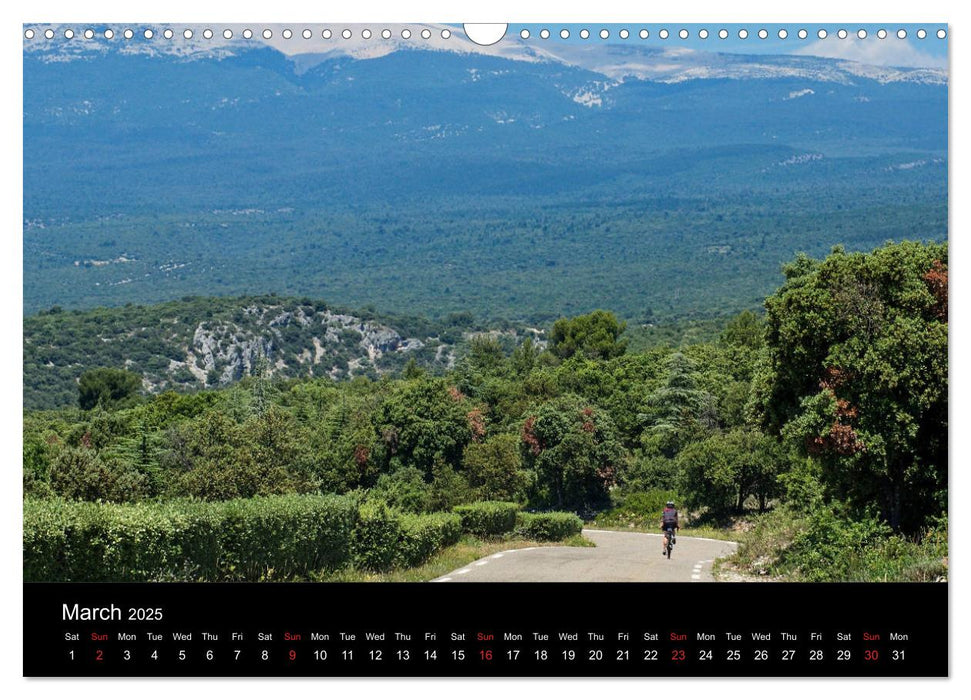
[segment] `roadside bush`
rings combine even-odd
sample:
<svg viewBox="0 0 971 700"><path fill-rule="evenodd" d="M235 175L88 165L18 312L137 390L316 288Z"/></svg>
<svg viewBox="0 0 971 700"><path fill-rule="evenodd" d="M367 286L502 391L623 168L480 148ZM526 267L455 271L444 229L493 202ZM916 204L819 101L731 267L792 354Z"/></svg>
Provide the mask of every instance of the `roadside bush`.
<svg viewBox="0 0 971 700"><path fill-rule="evenodd" d="M498 536L513 531L516 525L516 516L520 506L516 503L496 501L481 502L456 506L452 510L461 517L463 531L467 533L482 536Z"/></svg>
<svg viewBox="0 0 971 700"><path fill-rule="evenodd" d="M419 565L440 549L455 544L462 535L461 516L451 513L436 513L425 515L402 515L399 521L403 538L398 547L398 555L395 560L398 565L408 567Z"/></svg>
<svg viewBox="0 0 971 700"><path fill-rule="evenodd" d="M384 502L372 501L361 506L357 523L351 537L351 556L354 564L359 568L371 571L387 571L394 567L400 541L404 537L398 514L388 508Z"/></svg>
<svg viewBox="0 0 971 700"><path fill-rule="evenodd" d="M357 519L357 510L353 500L335 496L304 496L288 495L234 500L219 504L214 509L220 518L219 535L221 552L220 573L222 578L253 581L263 578L286 578L323 568L331 568L348 560L351 535Z"/></svg>
<svg viewBox="0 0 971 700"><path fill-rule="evenodd" d="M753 520L751 529L741 533L739 550L730 559L730 563L747 575L781 577L786 580L821 582L858 582L901 581L932 582L946 579L948 571L947 519L933 520L919 539L892 534L888 526L875 518L850 519L836 510L834 505L819 506L808 512L782 507Z"/></svg>
<svg viewBox="0 0 971 700"><path fill-rule="evenodd" d="M356 500L337 496L276 496L210 504L186 501L152 504L122 505L27 499L24 503L24 579L28 581L64 581L261 580L305 575L310 571L337 566L348 559L351 536L357 517Z"/></svg>
<svg viewBox="0 0 971 700"><path fill-rule="evenodd" d="M528 539L540 541L559 541L580 533L584 524L576 514L563 512L551 512L549 513L518 513L516 517L516 534Z"/></svg>

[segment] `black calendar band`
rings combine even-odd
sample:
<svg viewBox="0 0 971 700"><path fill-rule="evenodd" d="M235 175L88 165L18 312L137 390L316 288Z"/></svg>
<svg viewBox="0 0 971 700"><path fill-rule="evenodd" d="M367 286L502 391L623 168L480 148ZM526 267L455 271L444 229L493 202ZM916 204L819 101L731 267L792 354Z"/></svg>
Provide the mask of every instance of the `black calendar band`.
<svg viewBox="0 0 971 700"><path fill-rule="evenodd" d="M948 584L333 584L60 584L24 583L25 676L234 676L404 677L626 676L634 677L757 676L947 676Z"/></svg>

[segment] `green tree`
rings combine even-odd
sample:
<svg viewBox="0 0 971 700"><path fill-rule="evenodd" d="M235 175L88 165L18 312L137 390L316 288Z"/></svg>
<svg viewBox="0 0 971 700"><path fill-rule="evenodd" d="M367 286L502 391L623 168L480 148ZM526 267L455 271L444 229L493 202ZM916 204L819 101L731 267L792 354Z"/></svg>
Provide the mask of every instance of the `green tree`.
<svg viewBox="0 0 971 700"><path fill-rule="evenodd" d="M604 507L609 502L608 489L616 483L617 473L622 468L626 455L621 444L617 439L614 425L608 414L576 396L568 395L544 403L526 417L522 427L521 440L524 462L533 471L534 493L533 499L538 506L587 512Z"/></svg>
<svg viewBox="0 0 971 700"><path fill-rule="evenodd" d="M724 344L734 346L745 347L757 350L764 346L765 323L763 318L751 311L746 310L731 319L720 335L720 341Z"/></svg>
<svg viewBox="0 0 971 700"><path fill-rule="evenodd" d="M403 466L415 466L430 480L436 457L453 467L460 465L463 448L473 439L475 426L469 415L474 407L458 390L442 379L426 377L415 380L397 383L388 394L376 416L378 438L383 447L384 461L383 471L394 471Z"/></svg>
<svg viewBox="0 0 971 700"><path fill-rule="evenodd" d="M126 370L110 368L98 368L85 371L79 378L78 389L78 405L83 410L89 410L99 405L105 408L111 408L130 405L135 402L142 386L141 376Z"/></svg>
<svg viewBox="0 0 971 700"><path fill-rule="evenodd" d="M578 354L591 359L608 359L622 355L626 351L627 341L619 338L626 328L626 323L620 322L614 314L608 311L596 310L594 312L569 319L561 318L555 322L550 335L550 351L559 358L566 359Z"/></svg>
<svg viewBox="0 0 971 700"><path fill-rule="evenodd" d="M784 454L777 441L757 431L737 429L727 433L715 434L702 441L694 442L686 446L679 454L676 461L679 469L679 492L683 494L689 507L704 507L715 513L742 512L748 497L755 497L760 511L764 511L770 500L781 493L778 478L786 464Z"/></svg>
<svg viewBox="0 0 971 700"><path fill-rule="evenodd" d="M948 396L947 245L905 242L886 245L869 253L847 253L838 247L822 262L800 256L786 268L786 282L778 292L767 299L767 353L754 382L753 408L766 428L786 436L796 448L821 463L820 477L830 496L845 497L860 513L877 504L884 519L896 530L916 531L930 514L946 508Z"/></svg>
<svg viewBox="0 0 971 700"><path fill-rule="evenodd" d="M471 443L466 446L463 456L462 465L465 476L479 500L516 501L521 500L526 484L526 476L523 471L523 464L519 446L519 438L511 434L500 434L479 443Z"/></svg>
<svg viewBox="0 0 971 700"><path fill-rule="evenodd" d="M664 383L645 398L645 408L640 417L642 424L647 426L641 440L646 451L673 458L685 444L700 437L705 431L714 428L717 418L714 396L698 387L699 379L694 363L682 352L674 352L666 360L666 378Z"/></svg>

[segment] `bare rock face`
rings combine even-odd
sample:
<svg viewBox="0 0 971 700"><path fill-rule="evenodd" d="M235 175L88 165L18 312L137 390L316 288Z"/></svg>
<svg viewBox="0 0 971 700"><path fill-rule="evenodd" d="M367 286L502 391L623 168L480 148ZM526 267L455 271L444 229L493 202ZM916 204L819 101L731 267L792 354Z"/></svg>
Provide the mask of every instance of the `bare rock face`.
<svg viewBox="0 0 971 700"><path fill-rule="evenodd" d="M225 385L238 380L254 371L261 358L265 358L267 362L273 363L275 346L272 334L257 334L249 330L245 330L234 324L221 324L210 328L210 324L203 323L196 328L192 341L191 351L195 358L194 365L209 376L214 370L219 371L218 384ZM207 379L207 385L213 384Z"/></svg>
<svg viewBox="0 0 971 700"><path fill-rule="evenodd" d="M361 346L372 360L387 352L395 351L400 347L402 339L400 335L392 329L381 326L375 326L365 322L359 325L358 329L362 334Z"/></svg>
<svg viewBox="0 0 971 700"><path fill-rule="evenodd" d="M282 372L292 375L315 374L314 366L324 364L333 368L323 373L333 376L353 373L361 369L365 361L371 365L385 354L394 352L407 353L422 350L430 339L404 338L393 328L348 314L340 314L329 311L307 311L307 307L285 308L278 306L248 306L237 311L233 320L208 320L197 325L191 340L185 347L185 361L170 361L169 376L185 367L204 386L225 386L259 370L271 375ZM347 371L329 364L335 358L343 358Z"/></svg>

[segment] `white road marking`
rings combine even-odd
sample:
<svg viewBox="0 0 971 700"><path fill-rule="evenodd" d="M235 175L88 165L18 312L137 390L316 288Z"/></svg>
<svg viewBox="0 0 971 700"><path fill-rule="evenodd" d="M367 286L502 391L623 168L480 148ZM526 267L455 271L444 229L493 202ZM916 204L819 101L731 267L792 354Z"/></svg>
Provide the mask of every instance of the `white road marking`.
<svg viewBox="0 0 971 700"><path fill-rule="evenodd" d="M475 562L475 566L482 566L487 564L489 562L487 561L477 561L479 562Z"/></svg>
<svg viewBox="0 0 971 700"><path fill-rule="evenodd" d="M455 572L457 574L465 574L470 572L472 570L469 568L464 568L466 569L462 569Z"/></svg>
<svg viewBox="0 0 971 700"><path fill-rule="evenodd" d="M445 582L453 580L451 577L442 577L444 578L435 579L431 582Z"/></svg>
<svg viewBox="0 0 971 700"><path fill-rule="evenodd" d="M692 580L700 580L701 577L700 574L692 574L691 577Z"/></svg>
<svg viewBox="0 0 971 700"><path fill-rule="evenodd" d="M503 555L503 553L497 553L491 556L492 559L497 559L502 557Z"/></svg>

